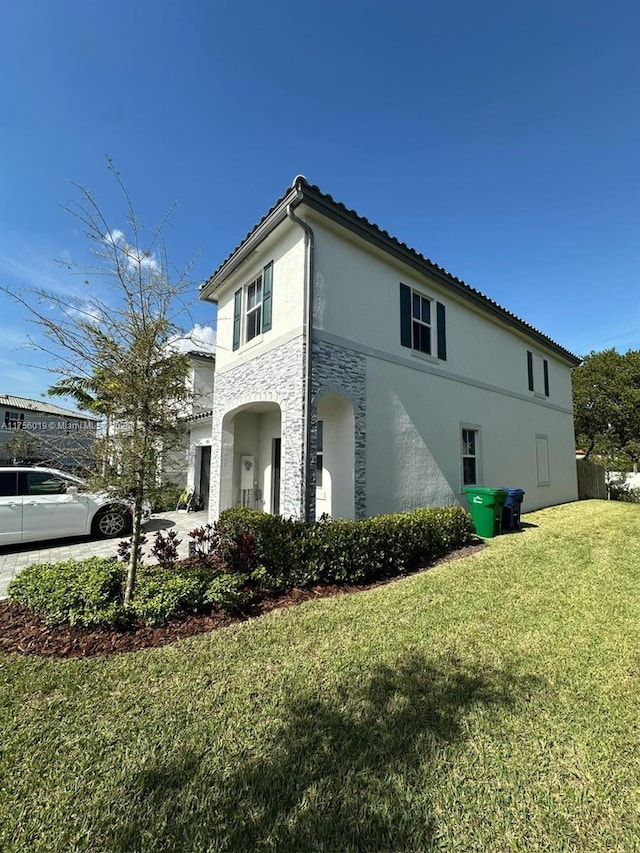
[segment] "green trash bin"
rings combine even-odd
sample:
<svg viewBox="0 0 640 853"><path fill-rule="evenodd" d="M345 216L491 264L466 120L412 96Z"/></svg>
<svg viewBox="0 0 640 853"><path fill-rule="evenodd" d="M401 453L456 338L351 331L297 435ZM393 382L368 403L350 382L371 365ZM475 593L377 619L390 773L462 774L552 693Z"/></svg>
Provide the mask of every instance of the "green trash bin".
<svg viewBox="0 0 640 853"><path fill-rule="evenodd" d="M485 538L491 538L501 532L502 509L508 497L508 491L504 489L473 486L464 489L468 501L473 522L478 535Z"/></svg>

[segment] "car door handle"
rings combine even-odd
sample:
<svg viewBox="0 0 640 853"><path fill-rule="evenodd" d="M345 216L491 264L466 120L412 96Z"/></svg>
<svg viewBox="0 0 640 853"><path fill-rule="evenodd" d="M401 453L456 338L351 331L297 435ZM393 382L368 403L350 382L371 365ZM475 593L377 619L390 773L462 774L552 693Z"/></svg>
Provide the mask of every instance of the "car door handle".
<svg viewBox="0 0 640 853"><path fill-rule="evenodd" d="M35 501L30 501L25 503L27 504L25 505L33 506L37 505L37 502Z"/></svg>
<svg viewBox="0 0 640 853"><path fill-rule="evenodd" d="M8 502L6 505L10 507L12 507L16 505L16 502Z"/></svg>

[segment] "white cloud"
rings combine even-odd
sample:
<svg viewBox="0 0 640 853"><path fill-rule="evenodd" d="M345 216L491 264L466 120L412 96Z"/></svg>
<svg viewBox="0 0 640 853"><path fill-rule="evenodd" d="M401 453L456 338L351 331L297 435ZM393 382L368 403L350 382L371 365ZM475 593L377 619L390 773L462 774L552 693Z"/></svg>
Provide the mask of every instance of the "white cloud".
<svg viewBox="0 0 640 853"><path fill-rule="evenodd" d="M205 352L215 353L216 349L216 330L209 326L196 324L193 328L183 336L175 336L169 343L170 347L176 351L183 352L188 352L193 350L197 350Z"/></svg>
<svg viewBox="0 0 640 853"><path fill-rule="evenodd" d="M119 229L114 229L103 236L103 242L107 245L112 246L122 254L126 260L126 265L129 273L135 273L139 267L143 270L149 272L159 272L161 267L154 253L140 250L130 245L126 240L124 232Z"/></svg>
<svg viewBox="0 0 640 853"><path fill-rule="evenodd" d="M115 246L122 245L125 241L125 236L123 232L119 229L115 229L110 232L107 232L104 236L104 242Z"/></svg>
<svg viewBox="0 0 640 853"><path fill-rule="evenodd" d="M104 320L103 313L99 306L86 301L86 303L79 303L74 307L69 307L65 309L64 313L71 318L75 318L95 326L100 326Z"/></svg>
<svg viewBox="0 0 640 853"><path fill-rule="evenodd" d="M135 257L130 257L130 266L134 266L138 263L140 264L141 268L153 272L158 272L161 266L153 254L143 254Z"/></svg>

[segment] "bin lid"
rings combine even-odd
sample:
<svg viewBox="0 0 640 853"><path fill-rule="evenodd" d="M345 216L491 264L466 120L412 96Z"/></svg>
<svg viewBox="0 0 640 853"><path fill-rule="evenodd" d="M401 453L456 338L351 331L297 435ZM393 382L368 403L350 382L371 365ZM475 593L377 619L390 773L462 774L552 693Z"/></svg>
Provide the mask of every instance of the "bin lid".
<svg viewBox="0 0 640 853"><path fill-rule="evenodd" d="M480 494L496 496L501 495L507 496L509 491L505 488L493 488L477 486L466 486L464 489L465 494Z"/></svg>
<svg viewBox="0 0 640 853"><path fill-rule="evenodd" d="M522 488L517 488L501 487L506 491L507 491L509 496L524 496L525 492Z"/></svg>

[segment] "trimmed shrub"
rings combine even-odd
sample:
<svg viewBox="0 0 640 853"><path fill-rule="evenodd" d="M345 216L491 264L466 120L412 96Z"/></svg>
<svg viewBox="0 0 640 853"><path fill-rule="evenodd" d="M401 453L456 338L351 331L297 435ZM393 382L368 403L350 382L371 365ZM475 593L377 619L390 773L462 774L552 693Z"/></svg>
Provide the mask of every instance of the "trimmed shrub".
<svg viewBox="0 0 640 853"><path fill-rule="evenodd" d="M124 624L129 618L121 604L126 569L114 559L94 557L86 560L72 560L51 564L34 564L25 569L11 581L8 591L11 598L33 610L49 625L65 623L83 627L110 626Z"/></svg>
<svg viewBox="0 0 640 853"><path fill-rule="evenodd" d="M470 517L466 511L458 507L428 508L400 514L378 516L358 521L331 521L319 522L307 528L305 556L307 583L361 583L406 573L428 565L450 551L468 544L473 540L474 532Z"/></svg>
<svg viewBox="0 0 640 853"><path fill-rule="evenodd" d="M219 559L227 571L240 571L246 573L255 573L258 568L262 585L275 589L289 588L300 569L306 524L279 516L244 508L232 508L222 512L217 525L220 541Z"/></svg>
<svg viewBox="0 0 640 853"><path fill-rule="evenodd" d="M210 573L188 570L168 570L158 566L142 567L138 575L132 605L132 611L148 625L155 626L166 624L170 619L182 613L193 613L201 609Z"/></svg>
<svg viewBox="0 0 640 853"><path fill-rule="evenodd" d="M309 524L242 508L229 509L221 514L218 526L221 539L236 543L240 536L252 533L255 537L255 559L242 565L243 572L252 571L264 586L280 590L298 586L308 586L321 583L360 583L405 573L427 565L449 552L473 541L474 531L469 513L459 507L426 508L406 513L373 517L358 521L325 519Z"/></svg>
<svg viewBox="0 0 640 853"><path fill-rule="evenodd" d="M207 585L204 593L203 602L211 607L221 608L227 611L238 611L251 599L252 595L248 585L250 581L250 576L245 574L219 574L211 579Z"/></svg>

